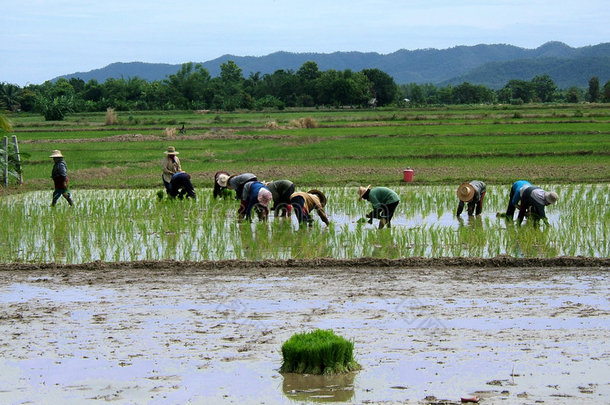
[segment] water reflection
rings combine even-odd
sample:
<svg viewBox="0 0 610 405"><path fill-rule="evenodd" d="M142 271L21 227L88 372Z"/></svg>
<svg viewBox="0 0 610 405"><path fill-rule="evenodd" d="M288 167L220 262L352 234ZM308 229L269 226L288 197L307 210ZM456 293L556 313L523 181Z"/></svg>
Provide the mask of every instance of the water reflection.
<svg viewBox="0 0 610 405"><path fill-rule="evenodd" d="M341 402L350 401L354 394L354 383L355 373L350 373L334 375L319 375L288 373L282 373L283 379L282 389L285 396L290 399L297 401L326 402Z"/></svg>

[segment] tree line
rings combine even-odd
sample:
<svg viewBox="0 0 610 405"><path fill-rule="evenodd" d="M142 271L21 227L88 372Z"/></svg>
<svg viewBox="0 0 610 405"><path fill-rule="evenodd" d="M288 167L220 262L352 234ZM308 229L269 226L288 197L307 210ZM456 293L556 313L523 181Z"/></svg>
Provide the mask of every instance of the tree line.
<svg viewBox="0 0 610 405"><path fill-rule="evenodd" d="M590 78L589 89L571 88L560 91L548 75L536 76L531 81L511 80L503 88L496 90L466 82L459 85L438 87L433 84L412 84L397 85L391 76L376 68L355 72L351 70L320 70L315 62L306 62L295 72L291 70L278 70L272 74L253 73L245 78L240 67L231 60L221 65L219 77L212 77L202 64L184 63L179 71L163 80L150 82L137 77L107 79L103 84L94 79L86 82L78 78L60 79L22 88L14 84L0 83L0 102L6 110L36 112L44 115L46 120L61 120L66 113L102 111L111 108L119 111L188 109L201 110L205 109L231 111L238 109L259 110L292 107L326 107L408 106L451 104L508 103L517 104L535 102L610 102L610 80L602 88L597 77Z"/></svg>

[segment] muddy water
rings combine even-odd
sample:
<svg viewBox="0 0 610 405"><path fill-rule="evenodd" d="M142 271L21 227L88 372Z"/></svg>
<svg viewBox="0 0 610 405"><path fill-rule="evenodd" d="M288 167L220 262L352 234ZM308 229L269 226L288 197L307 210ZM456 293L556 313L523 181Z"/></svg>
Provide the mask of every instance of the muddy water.
<svg viewBox="0 0 610 405"><path fill-rule="evenodd" d="M478 395L484 403L602 403L610 397L610 354L607 343L610 336L609 268L417 268L397 267L214 268L204 269L178 265L150 270L108 266L98 270L70 268L0 271L0 403L186 403L265 403L272 404L333 401L351 403L371 403L460 401L460 397ZM364 368L356 374L332 378L280 375L280 345L294 333L317 328L329 328L355 342L356 359Z"/></svg>

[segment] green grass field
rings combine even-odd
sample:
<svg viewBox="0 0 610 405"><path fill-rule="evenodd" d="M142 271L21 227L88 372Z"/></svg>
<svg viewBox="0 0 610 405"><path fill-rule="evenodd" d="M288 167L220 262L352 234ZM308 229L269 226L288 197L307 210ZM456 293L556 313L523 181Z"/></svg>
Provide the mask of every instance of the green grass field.
<svg viewBox="0 0 610 405"><path fill-rule="evenodd" d="M183 169L192 174L195 187L210 187L215 171L224 170L232 173L253 172L265 180L287 178L302 186L339 186L366 183L391 186L401 184L403 168L412 167L415 171L414 184L456 184L466 179L483 179L489 184L509 184L516 179L525 178L534 183L593 183L610 181L610 105L490 106L388 110L315 110L231 113L179 111L171 112L118 112L119 124L105 126L105 113L86 113L69 116L63 122L45 122L40 116L21 113L10 115L21 151L25 153L23 190L43 190L52 187L50 176L52 161L48 157L52 149L60 149L66 157L72 189L97 188L157 188L161 186L160 162L168 145L174 145L179 151ZM296 128L292 122L308 116L317 122L317 128ZM165 128L178 128L184 123L187 129L186 135L166 136Z"/></svg>

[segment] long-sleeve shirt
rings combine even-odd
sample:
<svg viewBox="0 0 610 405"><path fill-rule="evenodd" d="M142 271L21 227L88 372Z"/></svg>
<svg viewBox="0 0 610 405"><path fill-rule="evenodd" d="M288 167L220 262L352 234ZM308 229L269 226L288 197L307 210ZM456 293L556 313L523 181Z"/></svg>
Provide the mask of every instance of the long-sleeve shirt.
<svg viewBox="0 0 610 405"><path fill-rule="evenodd" d="M520 200L521 200L522 194L526 187L530 187L532 186L529 181L524 180L520 180L513 183L511 193L513 197L512 198L511 202L513 206L517 206Z"/></svg>
<svg viewBox="0 0 610 405"><path fill-rule="evenodd" d="M266 185L267 189L272 193L273 197L274 204L283 203L290 203L290 196L294 190L294 183L289 180L277 180L271 182Z"/></svg>
<svg viewBox="0 0 610 405"><path fill-rule="evenodd" d="M174 161L167 155L162 159L162 168L163 172L162 177L165 182L170 183L173 175L177 173L182 171L179 158L174 155Z"/></svg>
<svg viewBox="0 0 610 405"><path fill-rule="evenodd" d="M371 203L374 211L380 210L383 206L391 204L399 201L399 197L397 193L390 189L386 187L375 187L370 189L368 199Z"/></svg>
<svg viewBox="0 0 610 405"><path fill-rule="evenodd" d="M67 176L67 166L64 160L62 159L58 159L54 164L51 177L54 179L57 178L66 178Z"/></svg>
<svg viewBox="0 0 610 405"><path fill-rule="evenodd" d="M480 215L482 211L483 201L484 196L486 192L486 185L483 181L473 180L468 183L474 188L474 194L472 200L468 202L468 215ZM457 210L456 214L458 217L462 213L465 203L460 200Z"/></svg>
<svg viewBox="0 0 610 405"><path fill-rule="evenodd" d="M530 186L523 190L521 198L521 206L518 217L518 223L521 224L525 216L528 209L529 209L533 220L535 221L546 218L545 211L545 206L544 191L538 187Z"/></svg>
<svg viewBox="0 0 610 405"><path fill-rule="evenodd" d="M305 208L309 213L315 209L323 222L327 225L330 223L325 213L324 208L321 203L317 195L312 194L304 192L294 192L290 197L291 200L296 197L302 197L305 202Z"/></svg>
<svg viewBox="0 0 610 405"><path fill-rule="evenodd" d="M245 173L230 177L228 181L228 187L236 191L236 199L241 200L242 198L243 188L245 184L251 181L257 181L256 175L249 173Z"/></svg>
<svg viewBox="0 0 610 405"><path fill-rule="evenodd" d="M243 198L247 203L246 208L244 212L246 219L251 219L251 212L253 208L258 202L258 195L260 190L266 188L262 182L255 181L245 183L243 193Z"/></svg>

